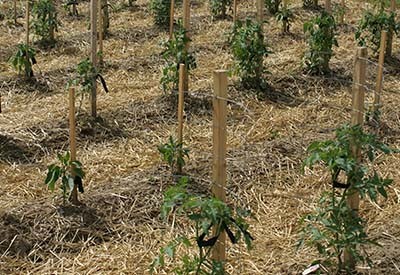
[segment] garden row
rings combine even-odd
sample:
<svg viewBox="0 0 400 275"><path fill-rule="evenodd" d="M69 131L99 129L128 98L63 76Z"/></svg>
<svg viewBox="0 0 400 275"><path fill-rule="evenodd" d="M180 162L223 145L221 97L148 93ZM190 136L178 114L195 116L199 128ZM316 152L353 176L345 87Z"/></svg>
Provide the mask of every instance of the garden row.
<svg viewBox="0 0 400 275"><path fill-rule="evenodd" d="M332 189L321 198L318 212L304 218L304 236L299 246L305 243L315 246L323 259L322 265L353 272L357 261L368 261L368 256L361 253L360 246L374 243L365 232L365 222L358 214L359 197L376 201L379 195L386 197L386 188L393 182L380 176L367 161L372 163L378 150L389 154L392 150L378 141L374 135L365 133L362 127L364 119L364 95L366 58L366 47L358 51L353 79L354 90L352 123L337 130L336 139L312 143L308 150L310 156L305 160L304 167L311 167L319 163L324 164L332 175ZM182 214L194 224L196 235L193 239L198 248L197 256L185 255L175 271L185 273L223 274L224 270L226 235L234 244L243 237L249 247L252 239L245 218L249 213L241 210L234 212L224 200L226 177L225 173L226 131L224 124L226 120L227 82L226 72L215 72L214 119L214 197L196 196L189 193L187 187L191 179L180 175L178 183L166 192L162 213L166 219L171 211ZM78 64L76 78L70 81L68 87L70 94L70 153L59 155L60 165L50 165L45 183L52 189L60 178L64 201L69 197L73 203L78 203L77 190L83 192L82 180L84 176L81 163L77 161L74 137L75 111L75 90L85 93L91 92L92 100L96 100L96 80L101 77L98 56L104 56L103 51L97 51L97 39L103 36L97 34L97 15L105 6L97 7L97 1L91 0L91 33L92 51L91 60L87 59ZM183 145L182 134L182 112L184 91L188 91L188 73L196 65L194 53L190 52L189 1L183 1L183 22L178 24L170 38L164 45L163 56L166 64L161 81L164 91L179 91L179 122L178 141L171 137L169 142L159 147L159 151L171 167L172 174L181 174L188 151ZM263 60L270 54L263 31L263 6L258 5L258 16L256 21L249 19L243 22L236 20L229 40L235 61L235 71L244 87L259 90L265 88ZM322 11L319 15L304 25L308 46L303 59L305 71L310 74L329 74L329 61L333 54L333 46L337 45L335 17L327 11ZM382 66L386 40L386 33L397 32L399 27L393 11L387 12L383 1L374 12L367 13L360 23L356 36L360 44L371 46L375 52L380 49ZM39 0L32 10L35 19L44 18L39 24L43 24L40 35L45 43L55 43L54 32L58 27L57 13L53 1ZM35 61L34 49L29 46L29 30L26 45L20 45L18 52L12 59L12 64L28 78L33 76L32 66ZM151 1L150 6L155 17L155 24L166 25L164 19L170 24L175 3ZM152 267L157 268L164 263L164 255L174 256L179 245L191 246L191 238L181 237L162 250ZM276 13L286 26L284 30L289 31L291 17L287 7L278 5ZM232 1L219 1L220 5L211 5L214 15L226 16ZM39 2L44 6L42 16L38 16ZM374 120L379 120L379 110L374 110ZM361 162L361 156L368 156L368 160ZM96 116L95 104L91 113ZM157 11L160 6L164 8L162 12ZM340 182L344 174L346 181Z"/></svg>

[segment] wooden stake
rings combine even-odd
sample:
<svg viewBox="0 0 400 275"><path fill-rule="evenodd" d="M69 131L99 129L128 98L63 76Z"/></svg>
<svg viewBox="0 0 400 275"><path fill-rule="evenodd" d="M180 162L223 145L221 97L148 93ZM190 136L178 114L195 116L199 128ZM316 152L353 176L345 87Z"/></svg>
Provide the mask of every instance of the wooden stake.
<svg viewBox="0 0 400 275"><path fill-rule="evenodd" d="M344 15L346 7L345 2L345 0L341 0L341 9L342 9L340 14L339 23L340 24L344 24Z"/></svg>
<svg viewBox="0 0 400 275"><path fill-rule="evenodd" d="M179 68L179 87L178 108L178 144L183 144L183 119L184 99L184 85L185 69L185 65L180 63ZM178 174L182 174L182 166L178 164L177 168L177 172ZM181 150L179 153L180 157L183 157Z"/></svg>
<svg viewBox="0 0 400 275"><path fill-rule="evenodd" d="M190 28L190 0L183 0L183 28L184 28L186 32L186 36L190 39L191 35ZM185 73L184 90L187 91L189 90L189 83L188 68L186 68ZM190 46L190 42L187 42L185 46L185 50L187 54L189 51Z"/></svg>
<svg viewBox="0 0 400 275"><path fill-rule="evenodd" d="M388 36L387 36L386 53L386 57L390 57L392 56L392 52L393 36L393 29L389 29ZM391 12L396 12L396 4L395 0L391 0L390 11Z"/></svg>
<svg viewBox="0 0 400 275"><path fill-rule="evenodd" d="M227 96L227 71L223 70L218 70L214 72L214 89L213 110L213 182L212 191L214 196L224 202L226 202L225 185L226 187L226 167L227 135L227 131L226 126L227 122L227 104L226 100ZM226 243L226 235L224 230L220 235L218 240L213 249L212 254L213 259L219 261L226 261L226 251L225 247ZM216 232L214 228L214 235Z"/></svg>
<svg viewBox="0 0 400 275"><path fill-rule="evenodd" d="M374 95L373 110L373 121L378 122L379 118L378 111L379 113L380 103L380 98L382 89L383 81L383 69L384 67L385 53L387 36L388 32L386 31L382 31L381 34L380 49L378 66L378 70L376 83L376 87Z"/></svg>
<svg viewBox="0 0 400 275"><path fill-rule="evenodd" d="M26 3L26 41L25 43L28 47L29 45L29 25L30 9L29 11L30 7L30 0L27 0Z"/></svg>
<svg viewBox="0 0 400 275"><path fill-rule="evenodd" d="M75 111L75 91L72 87L69 90L69 129L70 127L69 135L70 153L71 161L76 161L76 132ZM74 187L71 193L70 199L71 203L75 204L79 204L78 196L77 187L75 184ZM74 176L73 173L72 176Z"/></svg>
<svg viewBox="0 0 400 275"><path fill-rule="evenodd" d="M237 18L237 0L234 0L233 3L233 22L235 25Z"/></svg>
<svg viewBox="0 0 400 275"><path fill-rule="evenodd" d="M171 0L170 7L170 27L169 31L170 35L170 39L171 41L173 37L174 25L174 16L175 10L174 12L175 5L174 0Z"/></svg>
<svg viewBox="0 0 400 275"><path fill-rule="evenodd" d="M351 126L358 125L362 126L364 119L364 103L365 95L366 73L366 69L367 47L360 47L357 51L354 73L353 78L353 94L352 103ZM359 204L359 200L360 200L358 192L354 192L350 194L347 200L348 207L358 215ZM349 248L346 248L344 252L344 266L352 271L355 270L355 265L356 261L349 251ZM351 150L352 150L352 154L357 160L359 163L361 160L361 151L359 147L360 146L352 145ZM354 182L349 182L350 184L354 184Z"/></svg>
<svg viewBox="0 0 400 275"><path fill-rule="evenodd" d="M96 69L97 65L97 16L98 8L97 10L98 0L91 0L90 4L91 26L91 62ZM91 95L91 113L94 118L97 117L97 84L95 78L93 81Z"/></svg>
<svg viewBox="0 0 400 275"><path fill-rule="evenodd" d="M263 25L264 13L264 0L257 0L257 21L262 25Z"/></svg>
<svg viewBox="0 0 400 275"><path fill-rule="evenodd" d="M284 19L283 24L283 28L282 33L287 33L289 32L287 23ZM286 10L287 8L287 0L283 0L283 9Z"/></svg>
<svg viewBox="0 0 400 275"><path fill-rule="evenodd" d="M13 6L14 12L14 22L16 26L17 24L17 0L14 0Z"/></svg>
<svg viewBox="0 0 400 275"><path fill-rule="evenodd" d="M99 42L98 40L99 48L99 54L98 58L99 58L98 62L99 66L101 66L103 62L103 38L104 34L103 27L103 12L102 1L100 0L98 7L98 24L99 22L98 28L99 32Z"/></svg>
<svg viewBox="0 0 400 275"><path fill-rule="evenodd" d="M325 9L327 13L332 14L331 0L325 0Z"/></svg>

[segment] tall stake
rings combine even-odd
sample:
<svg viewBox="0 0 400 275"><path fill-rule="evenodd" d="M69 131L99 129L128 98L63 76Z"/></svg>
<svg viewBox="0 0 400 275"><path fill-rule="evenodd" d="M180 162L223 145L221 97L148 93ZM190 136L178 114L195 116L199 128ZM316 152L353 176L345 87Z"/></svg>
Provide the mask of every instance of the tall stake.
<svg viewBox="0 0 400 275"><path fill-rule="evenodd" d="M340 5L341 10L340 13L339 24L344 24L344 16L346 8L345 1L346 0L341 0Z"/></svg>
<svg viewBox="0 0 400 275"><path fill-rule="evenodd" d="M218 70L214 72L214 88L213 111L213 181L212 192L214 196L224 202L226 201L225 187L226 185L226 171L227 131L226 126L227 122L227 104L226 100L227 96L227 71L223 70ZM225 247L226 243L226 236L225 231L222 231L213 249L212 254L213 259L219 261L226 261L226 251ZM216 233L215 228L213 233Z"/></svg>
<svg viewBox="0 0 400 275"><path fill-rule="evenodd" d="M103 62L103 38L104 34L103 27L103 12L102 1L100 0L98 7L98 23L99 23L98 27L99 33L99 54L98 58L99 58L98 62L99 66L101 66Z"/></svg>
<svg viewBox="0 0 400 275"><path fill-rule="evenodd" d="M97 10L98 0L91 0L90 4L91 26L91 62L96 69L97 65L97 16L98 8ZM93 79L92 89L91 94L91 113L94 118L97 117L97 88L96 79Z"/></svg>
<svg viewBox="0 0 400 275"><path fill-rule="evenodd" d="M13 4L14 16L14 22L16 26L17 24L17 0L14 0Z"/></svg>
<svg viewBox="0 0 400 275"><path fill-rule="evenodd" d="M233 22L235 25L237 18L237 1L239 0L233 0Z"/></svg>
<svg viewBox="0 0 400 275"><path fill-rule="evenodd" d="M69 135L70 153L71 161L76 161L76 128L75 115L75 92L74 88L70 88L69 91L69 129L70 127ZM70 199L73 204L77 204L79 203L78 196L77 187L75 184L74 187L71 193ZM74 176L76 175L71 175Z"/></svg>
<svg viewBox="0 0 400 275"><path fill-rule="evenodd" d="M367 47L361 47L357 49L357 53L355 62L355 66L353 78L353 93L352 104L351 125L363 125L364 115L365 84L366 82L366 69ZM358 192L354 192L350 194L347 200L348 207L357 215L358 215L359 203L360 200ZM351 247L346 247L344 253L344 267L352 271L355 270L355 266L356 260L350 252ZM351 147L352 155L357 159L357 163L361 161L361 151L359 147L354 144ZM355 182L348 182L351 184L355 184Z"/></svg>
<svg viewBox="0 0 400 275"><path fill-rule="evenodd" d="M325 9L327 13L332 14L331 0L325 0Z"/></svg>
<svg viewBox="0 0 400 275"><path fill-rule="evenodd" d="M169 31L170 35L170 39L171 41L173 37L174 23L174 16L175 10L174 12L175 5L174 0L171 0L170 7L170 26Z"/></svg>
<svg viewBox="0 0 400 275"><path fill-rule="evenodd" d="M379 57L378 70L376 83L376 87L374 95L373 110L373 121L378 123L379 121L380 98L383 84L383 72L385 56L385 52L387 36L388 32L386 30L381 32L380 50Z"/></svg>
<svg viewBox="0 0 400 275"><path fill-rule="evenodd" d="M186 33L186 35L189 39L191 38L190 25L190 0L183 0L183 27ZM184 86L184 90L187 91L189 90L189 82L188 69L187 67L185 71ZM187 42L185 46L185 52L188 53L189 51L190 46L190 42Z"/></svg>
<svg viewBox="0 0 400 275"><path fill-rule="evenodd" d="M184 83L185 69L185 65L180 63L179 68L179 87L178 108L178 144L183 144L183 119L184 99ZM177 170L178 174L182 174L182 166L180 162L178 162ZM179 151L179 157L182 158L182 151Z"/></svg>
<svg viewBox="0 0 400 275"><path fill-rule="evenodd" d="M29 30L30 32L29 25L30 9L30 0L27 0L26 3L26 41L25 43L28 47L29 45Z"/></svg>
<svg viewBox="0 0 400 275"><path fill-rule="evenodd" d="M386 49L386 57L390 57L392 55L392 51L393 35L393 30L394 29L390 28L388 33ZM391 0L390 11L394 13L396 10L396 2L395 0Z"/></svg>
<svg viewBox="0 0 400 275"><path fill-rule="evenodd" d="M257 20L261 25L263 24L264 14L264 0L257 0L256 6L257 10Z"/></svg>
<svg viewBox="0 0 400 275"><path fill-rule="evenodd" d="M264 41L263 29L264 13L264 0L257 0L257 20L260 25L261 30L260 37L261 40ZM263 70L263 60L261 57L260 63L256 70L256 74L258 79L261 79Z"/></svg>

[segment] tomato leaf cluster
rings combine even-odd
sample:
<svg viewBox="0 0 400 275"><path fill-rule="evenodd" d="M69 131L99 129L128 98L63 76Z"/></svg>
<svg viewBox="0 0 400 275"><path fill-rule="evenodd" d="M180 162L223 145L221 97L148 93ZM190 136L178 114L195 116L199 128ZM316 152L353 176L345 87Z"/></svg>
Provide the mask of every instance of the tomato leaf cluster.
<svg viewBox="0 0 400 275"><path fill-rule="evenodd" d="M186 164L185 159L185 158L189 158L189 151L191 151L187 148L184 148L182 143L178 143L171 135L168 142L159 146L158 145L158 150L161 155L162 159L169 165L172 173L176 172L175 171L176 166L182 167Z"/></svg>
<svg viewBox="0 0 400 275"><path fill-rule="evenodd" d="M358 248L368 244L376 244L375 240L369 238L365 230L365 220L360 217L357 212L348 206L348 198L354 194L359 194L362 199L367 198L376 203L379 196L387 197L387 187L393 183L391 179L382 178L374 168L373 162L378 152L388 153L397 152L386 145L376 140L375 136L364 132L360 125L352 126L345 125L337 129L335 140L313 142L308 148L309 157L304 162L304 167L312 168L317 164L323 164L331 174L331 181L332 187L331 191L323 193L320 199L315 213L309 214L302 219L303 225L299 247L305 243L316 248L320 255L325 258L325 264L332 265L336 257L339 269L343 267L342 259L345 249L352 255L355 260L370 263L368 255L362 253ZM354 146L359 148L361 154L369 157L363 163L359 163L353 150ZM346 184L338 183L341 173L346 179Z"/></svg>
<svg viewBox="0 0 400 275"><path fill-rule="evenodd" d="M152 265L152 270L154 273L155 268L164 266L165 262L165 256L175 258L178 247L182 245L187 248L196 247L198 252L195 255L185 254L180 257L180 264L173 269L174 274L225 274L223 263L211 259L211 252L221 234L225 232L232 243L235 244L243 239L246 244L248 249L250 249L253 238L248 231L249 226L245 220L251 212L241 209L234 211L225 203L215 198L203 195L193 195L188 192L188 177L182 177L178 184L169 188L164 195L164 202L161 208L161 215L165 220L172 213L179 217L187 218L194 227L195 236L191 238L184 236L179 237L160 250L159 256L155 259Z"/></svg>
<svg viewBox="0 0 400 275"><path fill-rule="evenodd" d="M262 82L262 74L266 72L263 63L263 59L268 56L271 52L264 41L264 38L262 32L262 27L259 23L255 22L248 18L245 22L237 21L230 35L229 41L235 62L233 70L234 73L239 76L244 87L251 88L260 86Z"/></svg>
<svg viewBox="0 0 400 275"><path fill-rule="evenodd" d="M17 50L15 54L9 58L9 61L12 66L19 74L23 71L25 71L25 76L28 78L33 77L33 71L32 67L35 63L36 65L35 51L33 48L25 44L18 44L17 46Z"/></svg>
<svg viewBox="0 0 400 275"><path fill-rule="evenodd" d="M314 74L325 74L329 72L329 62L333 54L332 46L339 46L336 37L335 39L336 31L336 24L333 16L323 10L322 13L308 22L304 23L303 29L307 37L308 48L305 53L303 60L304 66L307 73Z"/></svg>
<svg viewBox="0 0 400 275"><path fill-rule="evenodd" d="M400 29L400 23L396 22L396 14L392 12L389 13L382 10L375 13L371 11L366 11L360 21L356 30L355 37L357 41L360 46L367 46L372 49L375 53L379 50L380 46L381 32L384 30L389 31L391 30L397 34Z"/></svg>
<svg viewBox="0 0 400 275"><path fill-rule="evenodd" d="M232 0L209 0L210 5L210 9L213 16L225 18L228 11L232 6Z"/></svg>
<svg viewBox="0 0 400 275"><path fill-rule="evenodd" d="M168 90L177 90L179 82L179 64L185 64L185 68L187 73L192 69L196 68L196 61L195 56L191 52L186 50L186 44L191 41L187 35L187 31L184 29L181 21L178 21L178 25L174 32L173 38L169 40L162 43L164 50L162 54L165 64L162 72L162 76L160 82L162 86L163 91L165 92Z"/></svg>
<svg viewBox="0 0 400 275"><path fill-rule="evenodd" d="M59 154L57 155L59 163L59 165L55 164L48 165L48 170L46 178L45 183L51 191L54 191L56 182L61 178L61 183L60 187L62 191L64 203L76 184L78 189L82 193L84 192L82 180L85 176L82 166L81 162L77 161L71 160L71 156L69 152L67 152L63 155Z"/></svg>
<svg viewBox="0 0 400 275"><path fill-rule="evenodd" d="M52 0L39 0L34 3L32 10L33 16L34 18L32 22L34 33L40 37L42 42L47 43L55 43L54 35L54 31L58 31L58 27L60 23L57 18L57 11L55 6Z"/></svg>

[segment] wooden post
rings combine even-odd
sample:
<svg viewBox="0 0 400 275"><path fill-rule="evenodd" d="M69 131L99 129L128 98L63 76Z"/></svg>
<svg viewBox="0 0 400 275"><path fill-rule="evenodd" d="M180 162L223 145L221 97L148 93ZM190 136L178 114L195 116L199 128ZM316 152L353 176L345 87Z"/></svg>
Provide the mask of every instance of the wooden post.
<svg viewBox="0 0 400 275"><path fill-rule="evenodd" d="M29 45L29 25L30 9L29 11L30 7L30 0L27 0L26 3L26 41L25 43L28 47Z"/></svg>
<svg viewBox="0 0 400 275"><path fill-rule="evenodd" d="M290 32L288 30L287 22L284 20L283 21L283 28L282 33L286 33ZM287 0L283 0L283 9L286 10L287 10Z"/></svg>
<svg viewBox="0 0 400 275"><path fill-rule="evenodd" d="M226 195L225 191L226 181L226 167L227 135L227 104L226 100L227 96L227 71L223 70L218 70L214 72L214 88L213 111L213 179L212 194L218 199L224 202L226 201ZM226 251L225 247L226 243L226 235L224 230L220 235L213 249L212 254L213 259L219 261L226 261ZM214 235L216 232L214 228Z"/></svg>
<svg viewBox="0 0 400 275"><path fill-rule="evenodd" d="M170 6L170 27L169 31L170 35L170 39L171 41L173 37L174 25L174 21L175 5L174 0L169 0L171 1Z"/></svg>
<svg viewBox="0 0 400 275"><path fill-rule="evenodd" d="M50 37L50 42L53 43L55 42L55 33L54 26L52 25L50 25L49 33ZM54 20L55 14L52 12L49 13L49 18L52 20ZM51 4L54 9L56 8L54 4L54 1L51 1Z"/></svg>
<svg viewBox="0 0 400 275"><path fill-rule="evenodd" d="M357 53L355 62L355 66L353 78L353 93L352 104L351 125L363 125L364 115L365 83L366 85L366 69L367 47L361 47L357 49ZM350 209L355 212L356 216L358 214L359 204L359 200L360 200L358 192L354 192L348 196L347 203ZM356 262L354 258L350 253L347 247L344 252L344 259L343 263L345 268L352 271L355 270L355 264ZM359 147L360 146L352 145L351 150L352 150L352 154L357 160L359 163L361 160L361 151ZM354 182L349 182L350 184L354 184Z"/></svg>
<svg viewBox="0 0 400 275"><path fill-rule="evenodd" d="M98 8L97 10L98 0L91 0L90 4L91 26L91 63L92 61L94 67L97 67L97 16ZM97 117L97 84L95 79L94 78L93 82L91 94L91 113L94 118Z"/></svg>
<svg viewBox="0 0 400 275"><path fill-rule="evenodd" d="M382 89L383 81L383 69L384 67L385 53L387 36L388 32L386 31L381 31L380 49L378 67L378 71L377 76L375 94L374 92L373 111L373 121L375 122L379 122L379 114L378 114L380 107L380 98Z"/></svg>
<svg viewBox="0 0 400 275"><path fill-rule="evenodd" d="M327 13L332 14L331 0L325 0L325 9Z"/></svg>
<svg viewBox="0 0 400 275"><path fill-rule="evenodd" d="M389 29L388 36L387 36L386 53L386 57L391 57L392 55L393 34L393 29ZM391 12L395 12L396 10L396 4L395 0L391 0L390 11Z"/></svg>
<svg viewBox="0 0 400 275"><path fill-rule="evenodd" d="M99 51L98 62L99 66L101 66L103 62L103 38L104 34L103 27L103 12L102 1L100 0L98 7L98 27L99 39L98 43L99 47Z"/></svg>
<svg viewBox="0 0 400 275"><path fill-rule="evenodd" d="M239 0L233 0L233 22L235 25L237 18L237 1Z"/></svg>
<svg viewBox="0 0 400 275"><path fill-rule="evenodd" d="M76 161L76 131L75 126L76 128L75 115L75 92L74 88L70 88L69 91L69 126L70 132L69 130L69 135L70 153L71 161ZM80 203L79 202L78 197L77 187L75 184L74 187L71 193L70 199L71 203L76 204ZM74 176L73 173L72 176Z"/></svg>
<svg viewBox="0 0 400 275"><path fill-rule="evenodd" d="M344 24L344 16L346 7L345 2L345 0L341 0L340 5L341 9L340 13L339 24Z"/></svg>
<svg viewBox="0 0 400 275"><path fill-rule="evenodd" d="M184 28L186 32L186 36L190 39L191 35L190 28L190 0L183 0L183 28ZM189 82L188 69L187 67L185 71L184 86L184 90L187 91L189 90ZM187 42L185 46L185 50L187 54L189 51L190 46L190 42Z"/></svg>
<svg viewBox="0 0 400 275"><path fill-rule="evenodd" d="M260 38L263 42L264 40L263 30L264 12L264 0L257 0L257 20L260 25L261 29ZM261 61L256 71L256 78L261 79L263 70L263 59L261 59Z"/></svg>
<svg viewBox="0 0 400 275"><path fill-rule="evenodd" d="M185 65L180 63L179 68L179 87L178 108L178 144L183 144L183 119L184 99L184 83L185 69ZM177 172L178 174L182 174L182 166L178 164L177 168ZM182 151L179 152L180 157L182 157Z"/></svg>
<svg viewBox="0 0 400 275"><path fill-rule="evenodd" d="M257 0L257 4L256 2L257 8L257 21L262 25L263 25L264 13L264 0Z"/></svg>
<svg viewBox="0 0 400 275"><path fill-rule="evenodd" d="M16 26L17 24L17 0L14 0L13 4L14 16L14 22Z"/></svg>

